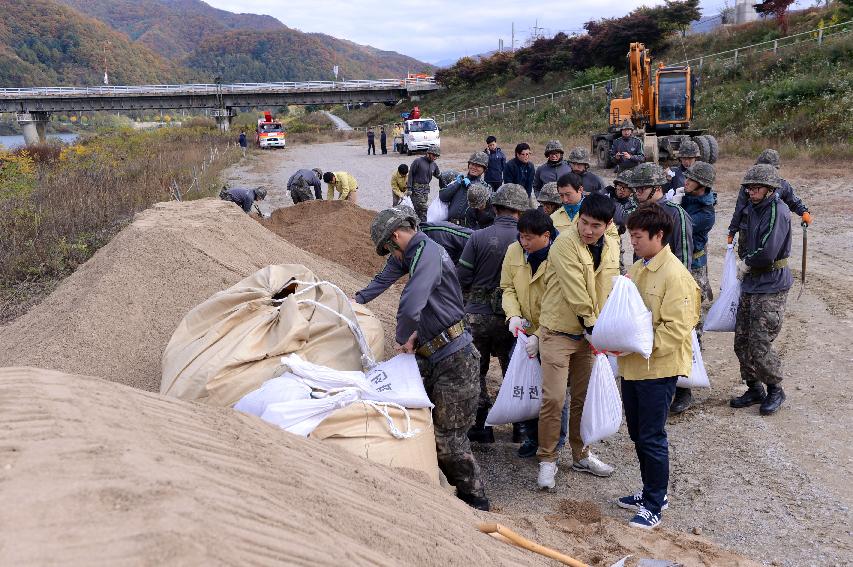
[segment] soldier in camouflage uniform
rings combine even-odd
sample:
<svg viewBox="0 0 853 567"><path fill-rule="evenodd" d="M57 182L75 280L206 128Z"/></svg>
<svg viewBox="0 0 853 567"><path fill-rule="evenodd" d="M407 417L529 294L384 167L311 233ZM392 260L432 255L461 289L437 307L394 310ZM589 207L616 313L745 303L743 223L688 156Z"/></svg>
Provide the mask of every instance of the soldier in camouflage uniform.
<svg viewBox="0 0 853 567"><path fill-rule="evenodd" d="M539 193L537 199L543 210L549 217L559 208L562 206L562 201L559 194L556 180L544 184Z"/></svg>
<svg viewBox="0 0 853 567"><path fill-rule="evenodd" d="M742 279L740 301L737 312L734 342L734 349L740 364L741 379L749 386L744 394L729 401L733 408L741 408L760 403L760 415L772 415L779 410L785 398L781 383L783 378L782 361L772 344L782 328L786 299L793 280L788 264L791 247L791 228L790 211L777 193L782 183L773 165L757 164L748 169L742 183L749 194L749 202L744 211L746 228L742 251L742 260L748 269Z"/></svg>
<svg viewBox="0 0 853 567"><path fill-rule="evenodd" d="M428 147L425 156L418 157L412 163L409 169L407 180L407 187L408 193L411 198L417 214L421 222L426 221L426 213L428 205L430 190L430 184L433 177L440 180L440 170L435 162L440 155L440 146L433 144Z"/></svg>
<svg viewBox="0 0 853 567"><path fill-rule="evenodd" d="M514 337L507 331L505 314L501 306L502 291L500 287L501 269L508 247L518 239L517 222L520 213L529 207L529 198L524 188L516 184L503 184L491 199L497 216L492 226L474 232L468 241L458 262L457 271L462 290L469 292L465 307L466 323L472 334L474 343L481 355L479 372L480 382L480 391L476 422L469 435L470 440L486 443L494 442L492 428L485 426L486 417L492 404L486 386L486 377L491 356L498 358L503 375L507 370Z"/></svg>
<svg viewBox="0 0 853 567"><path fill-rule="evenodd" d="M489 162L488 155L482 151L477 151L470 156L467 166L468 170L467 174L458 176L449 184L439 192L439 199L443 202L448 204L448 220L453 223L471 228L476 228L467 224L466 219L466 213L469 206L468 199L468 191L475 185L484 185L491 192L491 187L485 184L483 177Z"/></svg>
<svg viewBox="0 0 853 567"><path fill-rule="evenodd" d="M600 193L604 193L604 181L597 175L589 171L591 164L588 151L584 148L580 147L576 147L570 151L566 160L569 164L572 171L581 177L585 194Z"/></svg>
<svg viewBox="0 0 853 567"><path fill-rule="evenodd" d="M478 371L480 356L463 321L464 312L459 284L455 269L446 251L417 229L418 219L409 208L390 208L380 212L371 225L371 237L379 255L391 254L408 272L409 280L402 292L397 313L396 340L400 351L415 354L427 394L434 405L433 415L438 463L450 483L455 486L457 496L471 506L483 510L489 509L479 466L471 450L467 432L474 422L479 390Z"/></svg>
<svg viewBox="0 0 853 567"><path fill-rule="evenodd" d="M616 205L613 222L617 227L619 236L620 254L620 274L624 275L627 269L624 262L624 256L625 252L623 235L626 231L626 219L633 211L637 209L637 204L634 198L634 190L630 187L630 183L632 176L633 169L626 169L619 173L614 180L612 185L605 188L604 193L616 202Z"/></svg>
<svg viewBox="0 0 853 567"><path fill-rule="evenodd" d="M469 186L467 194L468 205L462 226L475 230L479 230L491 226L494 222L495 216L491 201L494 192L492 190L490 186L484 183L475 183Z"/></svg>
<svg viewBox="0 0 853 567"><path fill-rule="evenodd" d="M287 186L292 200L294 204L309 200L318 199L322 199L321 179L324 171L316 169L301 169L296 172L288 179Z"/></svg>
<svg viewBox="0 0 853 567"><path fill-rule="evenodd" d="M620 127L621 133L621 137L614 140L610 150L610 154L611 160L617 164L616 169L616 173L633 168L645 161L643 142L637 137L633 135L635 127L630 119L625 119Z"/></svg>
<svg viewBox="0 0 853 567"><path fill-rule="evenodd" d="M707 312L713 299L713 292L708 279L707 260L707 245L709 233L715 224L715 215L716 193L712 190L715 179L715 170L713 165L700 161L696 161L683 172L684 176L683 186L685 191L681 204L685 211L690 215L693 225L693 253L690 271L701 291L701 301L700 320L696 327L697 336L701 347L702 330Z"/></svg>

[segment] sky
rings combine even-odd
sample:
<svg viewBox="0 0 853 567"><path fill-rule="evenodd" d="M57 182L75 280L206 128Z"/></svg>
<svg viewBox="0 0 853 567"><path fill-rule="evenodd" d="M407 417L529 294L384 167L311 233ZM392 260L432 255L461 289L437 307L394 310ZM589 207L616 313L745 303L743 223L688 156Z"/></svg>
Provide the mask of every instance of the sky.
<svg viewBox="0 0 853 567"><path fill-rule="evenodd" d="M306 32L319 32L386 50L396 51L433 64L446 65L465 55L474 55L496 50L502 38L506 49L510 47L513 21L517 48L534 33L550 37L561 31L569 33L582 31L583 22L608 17L619 17L642 5L658 5L664 3L659 0L556 0L552 2L491 0L487 2L468 2L445 0L422 0L418 2L379 0L204 0L211 6L233 12L271 15L290 27ZM701 2L704 18L718 14L727 0L708 0ZM727 1L732 7L736 0Z"/></svg>

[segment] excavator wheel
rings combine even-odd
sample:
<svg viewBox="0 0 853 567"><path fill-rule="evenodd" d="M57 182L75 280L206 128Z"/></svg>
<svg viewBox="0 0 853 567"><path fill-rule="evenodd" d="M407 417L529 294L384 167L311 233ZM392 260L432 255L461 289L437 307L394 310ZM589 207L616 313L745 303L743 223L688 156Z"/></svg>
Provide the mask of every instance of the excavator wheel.
<svg viewBox="0 0 853 567"><path fill-rule="evenodd" d="M709 158L708 163L712 164L716 163L719 157L719 146L717 140L713 136L709 135L703 135L702 137L706 139L709 145Z"/></svg>
<svg viewBox="0 0 853 567"><path fill-rule="evenodd" d="M606 140L600 140L596 146L596 158L598 167L606 169L614 166L610 159L610 148Z"/></svg>
<svg viewBox="0 0 853 567"><path fill-rule="evenodd" d="M711 163L711 146L707 136L702 135L696 136L692 139L699 146L700 154L699 159L704 162Z"/></svg>

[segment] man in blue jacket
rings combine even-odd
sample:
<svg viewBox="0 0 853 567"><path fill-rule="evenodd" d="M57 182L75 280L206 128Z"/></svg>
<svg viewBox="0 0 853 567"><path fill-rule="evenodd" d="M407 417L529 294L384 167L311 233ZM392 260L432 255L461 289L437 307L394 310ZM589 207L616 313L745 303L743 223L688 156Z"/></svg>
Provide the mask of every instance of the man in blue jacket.
<svg viewBox="0 0 853 567"><path fill-rule="evenodd" d="M497 145L496 137L491 135L486 138L486 147L485 152L488 157L488 163L485 175L485 180L492 188L495 192L503 183L503 174L507 159L501 149Z"/></svg>
<svg viewBox="0 0 853 567"><path fill-rule="evenodd" d="M371 238L379 255L391 254L402 264L410 277L401 294L397 315L396 339L399 351L415 354L427 394L434 405L433 416L438 463L451 485L455 485L457 497L473 507L482 510L489 509L479 466L472 452L467 432L473 423L478 402L479 386L478 372L480 356L463 321L464 314L462 296L455 268L446 251L417 229L418 220L413 211L402 208L390 208L380 212L371 225Z"/></svg>
<svg viewBox="0 0 853 567"><path fill-rule="evenodd" d="M260 216L262 215L255 202L265 199L267 193L266 189L260 187L253 189L239 189L237 188L229 189L224 186L219 195L220 199L232 202L240 206L243 211L248 214L254 206Z"/></svg>
<svg viewBox="0 0 853 567"><path fill-rule="evenodd" d="M532 193L535 171L535 167L531 160L531 150L529 144L522 142L517 145L515 149L515 157L507 162L504 168L503 177L504 183L511 183L520 185L524 187L529 197Z"/></svg>
<svg viewBox="0 0 853 567"><path fill-rule="evenodd" d="M781 188L781 180L773 166L768 164L760 164L750 167L741 183L749 194L749 202L744 210L745 220L744 241L739 254L747 269L742 279L740 301L737 312L734 342L734 349L739 361L741 377L748 387L744 394L729 401L733 408L742 408L760 403L759 414L767 416L777 412L786 398L781 384L783 378L782 361L772 344L782 328L787 294L794 281L787 263L791 248L791 212L776 192Z"/></svg>
<svg viewBox="0 0 853 567"><path fill-rule="evenodd" d="M461 226L466 226L466 213L468 209L468 190L472 184L483 184L482 177L488 165L489 159L486 153L481 150L471 155L468 161L468 171L466 176L460 175L450 184L439 191L439 199L443 202L448 203L448 221Z"/></svg>

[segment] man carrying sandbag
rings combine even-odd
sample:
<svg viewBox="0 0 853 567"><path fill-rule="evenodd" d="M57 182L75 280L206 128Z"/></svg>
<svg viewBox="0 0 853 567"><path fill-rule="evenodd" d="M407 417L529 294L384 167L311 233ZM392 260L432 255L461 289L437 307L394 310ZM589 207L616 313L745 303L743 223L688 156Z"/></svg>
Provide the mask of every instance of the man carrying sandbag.
<svg viewBox="0 0 853 567"><path fill-rule="evenodd" d="M467 433L474 421L479 391L479 354L463 321L464 312L461 292L455 268L445 250L416 229L419 220L409 208L390 208L380 212L371 225L371 238L380 257L389 254L402 263L409 275L409 280L402 292L397 313L396 339L402 352L415 353L426 391L434 405L433 416L439 465L450 483L455 486L457 496L472 507L482 510L489 509L479 466L472 452Z"/></svg>
<svg viewBox="0 0 853 567"><path fill-rule="evenodd" d="M772 415L779 410L785 398L781 383L783 375L781 358L771 345L781 330L788 291L794 282L788 264L791 247L791 229L790 210L777 193L782 185L776 169L767 163L751 166L742 182L749 194L749 202L744 210L745 222L744 240L740 249L742 260L747 269L742 279L740 301L737 311L734 342L734 349L739 361L741 377L749 388L744 394L729 401L733 408L742 408L761 403L759 411L761 415Z"/></svg>
<svg viewBox="0 0 853 567"><path fill-rule="evenodd" d="M637 352L619 357L619 373L622 377L622 397L629 434L637 453L643 486L642 491L617 499L618 506L636 512L629 526L647 529L656 528L661 522L661 512L668 507L669 455L665 426L678 377L690 375L692 364L692 331L699 319L700 299L699 288L688 270L672 252L667 242L673 227L672 216L658 203L647 203L630 215L626 223L635 252L640 258L628 269L628 276L635 284L646 307L651 311L654 335L652 355L647 359Z"/></svg>
<svg viewBox="0 0 853 567"><path fill-rule="evenodd" d="M529 199L524 188L516 184L504 184L490 199L496 215L493 226L474 232L465 247L457 265L457 272L462 291L468 295L465 307L465 322L473 337L474 343L481 356L479 365L480 393L475 424L469 432L469 439L481 443L494 443L492 426L485 426L485 421L492 403L487 390L487 375L491 356L498 358L503 376L506 372L513 344L513 337L506 331L504 311L501 306L502 291L500 285L501 268L508 247L517 240L517 221L520 213L529 207Z"/></svg>
<svg viewBox="0 0 853 567"><path fill-rule="evenodd" d="M599 193L585 197L579 209L577 223L559 234L549 252L549 262L545 275L545 291L542 298L538 346L542 363L543 396L539 419L537 456L540 462L538 485L543 489L555 487L561 415L568 383L570 400L569 443L572 451L573 469L603 477L610 476L614 469L601 461L582 443L580 424L594 356L584 333L591 333L598 315L611 289L613 276L619 275L619 245L617 240L606 233L612 223L615 207L613 200ZM530 341L536 345L535 334Z"/></svg>

